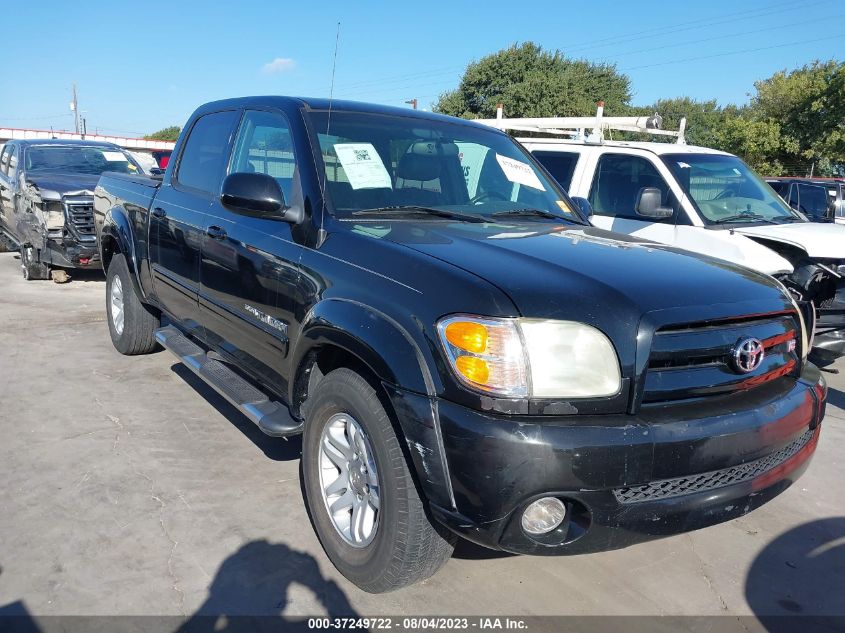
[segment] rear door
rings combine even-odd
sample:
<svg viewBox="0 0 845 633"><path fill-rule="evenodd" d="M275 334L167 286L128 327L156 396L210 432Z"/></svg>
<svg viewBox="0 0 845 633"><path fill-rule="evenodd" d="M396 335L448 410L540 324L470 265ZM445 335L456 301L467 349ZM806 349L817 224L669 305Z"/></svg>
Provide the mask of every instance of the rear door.
<svg viewBox="0 0 845 633"><path fill-rule="evenodd" d="M198 302L200 271L200 250L209 212L213 201L219 193L232 136L239 117L238 109L204 114L193 123L171 180L163 184L154 198L150 221L150 252L155 293L165 309L188 329L194 329L199 325Z"/></svg>
<svg viewBox="0 0 845 633"><path fill-rule="evenodd" d="M293 325L301 250L291 234L291 224L280 220L246 215L224 207L216 195L209 207L202 244L200 305L206 340L219 352L234 359L257 380L283 396L287 392L289 327ZM278 181L288 206L301 204L302 195L288 119L279 111L247 109L242 115L226 173L252 172L270 175Z"/></svg>

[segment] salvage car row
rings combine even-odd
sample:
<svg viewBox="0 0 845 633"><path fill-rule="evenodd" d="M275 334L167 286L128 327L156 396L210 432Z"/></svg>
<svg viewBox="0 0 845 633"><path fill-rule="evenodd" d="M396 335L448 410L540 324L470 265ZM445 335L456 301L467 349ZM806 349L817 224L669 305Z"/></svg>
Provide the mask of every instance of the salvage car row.
<svg viewBox="0 0 845 633"><path fill-rule="evenodd" d="M390 591L431 576L449 557L457 537L513 553L549 555L595 552L706 526L745 514L782 492L806 469L817 444L825 408L826 384L809 357L819 304L835 298L845 246L786 229L804 222L736 158L668 143L663 151L594 139L564 143L532 139L521 144L500 130L508 121L471 122L438 115L359 103L256 96L200 106L185 126L164 175L148 177L131 168L103 170L92 195L99 261L107 272L105 309L115 349L128 356L166 348L270 436L303 435L302 484L314 528L329 558L348 579L369 592ZM568 179L544 153L574 154ZM641 222L644 232L618 222ZM509 121L515 130L534 123ZM750 252L768 263L754 266Z"/></svg>

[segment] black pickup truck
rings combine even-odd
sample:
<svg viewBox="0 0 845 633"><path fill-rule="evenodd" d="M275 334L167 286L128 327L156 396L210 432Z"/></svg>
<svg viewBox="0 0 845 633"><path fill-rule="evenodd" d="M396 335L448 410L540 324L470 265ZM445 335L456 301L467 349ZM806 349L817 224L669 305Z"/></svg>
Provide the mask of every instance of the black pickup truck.
<svg viewBox="0 0 845 633"><path fill-rule="evenodd" d="M100 268L93 217L93 190L101 174L107 171L126 173L141 173L138 164L120 147L110 143L80 140L32 139L28 140L13 140L5 144L0 155L0 248L20 250L22 271L25 279L47 279L52 275L55 281L67 280L67 268Z"/></svg>
<svg viewBox="0 0 845 633"><path fill-rule="evenodd" d="M302 434L302 482L314 527L330 559L344 575L368 592L388 591L428 577L448 559L457 535L487 547L518 553L553 555L604 550L727 520L751 511L788 487L805 469L818 441L827 388L817 369L806 361L809 340L799 310L784 287L772 278L716 260L596 229L530 154L504 133L466 121L403 109L315 99L259 97L214 102L198 108L185 126L163 179L105 174L95 190L95 217L107 279L107 320L115 348L127 355L167 348L271 436Z"/></svg>

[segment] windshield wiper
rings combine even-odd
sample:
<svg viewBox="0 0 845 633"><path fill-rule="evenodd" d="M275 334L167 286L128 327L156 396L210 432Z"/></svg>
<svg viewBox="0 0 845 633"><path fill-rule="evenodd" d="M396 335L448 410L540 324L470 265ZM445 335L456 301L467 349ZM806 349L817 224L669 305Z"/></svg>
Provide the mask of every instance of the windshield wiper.
<svg viewBox="0 0 845 633"><path fill-rule="evenodd" d="M749 214L739 214L725 217L714 221L716 224L720 224L738 221L739 220L746 220L756 222L763 222L773 224L778 224L778 223L761 215L753 214Z"/></svg>
<svg viewBox="0 0 845 633"><path fill-rule="evenodd" d="M391 215L395 216L421 214L425 214L462 221L471 222L487 222L488 220L481 216L445 210L431 207L412 205L398 205L353 211L352 216L365 216L369 215L380 216L386 216Z"/></svg>
<svg viewBox="0 0 845 633"><path fill-rule="evenodd" d="M522 209L517 209L495 212L490 215L493 217L502 217L509 216L513 217L524 216L536 216L558 220L562 220L570 222L575 222L574 219L545 210L533 208L520 208Z"/></svg>
<svg viewBox="0 0 845 633"><path fill-rule="evenodd" d="M799 217L795 216L783 216L773 220L773 222L780 224L783 223L804 222L804 220Z"/></svg>

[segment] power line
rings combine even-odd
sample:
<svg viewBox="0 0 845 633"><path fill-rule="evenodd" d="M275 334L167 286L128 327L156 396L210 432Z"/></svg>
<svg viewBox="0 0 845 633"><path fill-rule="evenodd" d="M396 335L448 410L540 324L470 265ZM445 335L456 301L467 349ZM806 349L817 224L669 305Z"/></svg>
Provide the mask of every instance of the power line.
<svg viewBox="0 0 845 633"><path fill-rule="evenodd" d="M631 51L626 51L614 54L614 58L625 55L631 55L681 46L696 44L752 34L791 28L802 25L822 21L834 21L844 17L845 15L833 15L800 22L792 22L771 27L749 31L720 35L696 40L692 40L671 44L664 44L659 46Z"/></svg>
<svg viewBox="0 0 845 633"><path fill-rule="evenodd" d="M787 47L808 43L812 43L842 38L842 34L838 34L827 37L811 39L763 47L752 48L714 54L673 60L651 64L629 67L620 70L626 71L643 69L675 64L727 56L761 51Z"/></svg>
<svg viewBox="0 0 845 633"><path fill-rule="evenodd" d="M452 66L415 73L390 76L347 84L340 87L342 96L347 99L362 96L368 97L436 85L441 85L441 81L422 84L407 82L411 78L433 78L452 74L466 66ZM656 27L621 37L617 36L593 41L589 44L567 48L566 52L598 47L601 42L612 40L612 44L636 41L645 38L646 34L658 31L663 35L682 32L690 29L736 21L737 16L746 16L742 20L759 17L760 9L747 9L742 11L670 25L668 29L664 27ZM770 31L818 21L818 18L797 23L790 23L741 33L721 35L626 52L622 52L613 56L629 55L668 48L714 41L750 34ZM766 11L767 15L776 14L825 3L830 0L819 0L810 4L796 7L794 1L785 2L774 5ZM379 88L389 83L395 87L373 93L367 87ZM719 53L713 57L735 54L737 53ZM628 71L650 66L629 67ZM768 46L761 49L750 49L746 52L756 50L766 50ZM835 16L821 19L835 19ZM654 65L663 65L663 62Z"/></svg>
<svg viewBox="0 0 845 633"><path fill-rule="evenodd" d="M756 9L751 9L732 14L728 14L670 25L666 27L655 27L646 31L636 32L631 34L611 37L565 48L563 52L581 51L604 47L616 44L636 41L653 37L655 33L663 36L706 27L716 26L721 24L758 18L763 11ZM828 2L831 0L817 0L813 2L796 6L795 1L778 4L764 11L767 16L797 10L805 10L810 7ZM735 16L749 14L739 19ZM780 9L784 5L790 5Z"/></svg>

